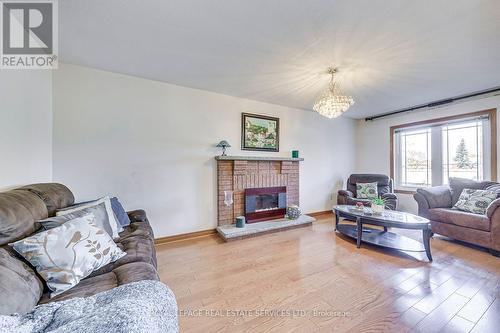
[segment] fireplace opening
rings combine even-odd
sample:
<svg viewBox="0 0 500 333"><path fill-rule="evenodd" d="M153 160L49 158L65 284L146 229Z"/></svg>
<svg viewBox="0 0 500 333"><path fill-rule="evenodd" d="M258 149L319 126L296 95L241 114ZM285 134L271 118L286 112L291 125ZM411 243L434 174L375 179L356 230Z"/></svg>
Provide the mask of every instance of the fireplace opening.
<svg viewBox="0 0 500 333"><path fill-rule="evenodd" d="M266 220L281 218L283 218L286 212L286 187L255 188L245 189L245 215L247 223L251 223Z"/></svg>
<svg viewBox="0 0 500 333"><path fill-rule="evenodd" d="M256 196L254 212L258 212L271 210L280 208L279 207L279 203L278 194L263 194L265 195L260 195Z"/></svg>

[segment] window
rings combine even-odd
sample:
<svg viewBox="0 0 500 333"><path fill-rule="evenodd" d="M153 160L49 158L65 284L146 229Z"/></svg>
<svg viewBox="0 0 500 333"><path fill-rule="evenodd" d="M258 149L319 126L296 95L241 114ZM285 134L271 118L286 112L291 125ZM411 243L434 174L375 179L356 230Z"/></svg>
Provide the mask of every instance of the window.
<svg viewBox="0 0 500 333"><path fill-rule="evenodd" d="M419 130L400 131L398 137L397 141L399 148L398 150L400 158L397 179L400 180L399 184L408 187L430 186L432 177L431 142L431 132L430 128L424 128Z"/></svg>
<svg viewBox="0 0 500 333"><path fill-rule="evenodd" d="M457 177L478 180L496 179L496 109L474 113L391 127L391 176L395 181L396 189L401 191L424 187L447 184L450 177Z"/></svg>
<svg viewBox="0 0 500 333"><path fill-rule="evenodd" d="M485 171L483 149L483 145L489 145L489 137L483 137L483 124L486 120L476 120L472 121L466 121L458 124L442 126L443 154L443 166L442 164L443 179L442 183L447 184L449 177L455 177L466 178L476 180L483 180Z"/></svg>

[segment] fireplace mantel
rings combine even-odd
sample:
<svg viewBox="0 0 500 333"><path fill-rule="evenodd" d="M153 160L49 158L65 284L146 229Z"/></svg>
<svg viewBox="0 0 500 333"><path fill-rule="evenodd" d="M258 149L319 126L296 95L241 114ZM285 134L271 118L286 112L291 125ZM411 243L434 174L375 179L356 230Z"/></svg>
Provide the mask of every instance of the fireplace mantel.
<svg viewBox="0 0 500 333"><path fill-rule="evenodd" d="M296 158L282 157L278 157L246 156L216 156L215 159L221 161L289 161L293 162L304 161L304 158Z"/></svg>

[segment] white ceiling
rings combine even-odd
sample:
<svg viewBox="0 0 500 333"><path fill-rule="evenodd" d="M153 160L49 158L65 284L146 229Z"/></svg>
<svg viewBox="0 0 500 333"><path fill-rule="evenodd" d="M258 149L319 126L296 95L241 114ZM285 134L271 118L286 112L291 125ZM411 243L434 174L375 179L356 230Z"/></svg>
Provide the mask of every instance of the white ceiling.
<svg viewBox="0 0 500 333"><path fill-rule="evenodd" d="M339 67L343 90L355 98L356 103L345 116L359 118L430 101L494 87L500 86L500 1L462 0L306 0L61 0L59 20L61 61L272 103L310 110L314 100L326 86L329 78L324 72L332 64Z"/></svg>

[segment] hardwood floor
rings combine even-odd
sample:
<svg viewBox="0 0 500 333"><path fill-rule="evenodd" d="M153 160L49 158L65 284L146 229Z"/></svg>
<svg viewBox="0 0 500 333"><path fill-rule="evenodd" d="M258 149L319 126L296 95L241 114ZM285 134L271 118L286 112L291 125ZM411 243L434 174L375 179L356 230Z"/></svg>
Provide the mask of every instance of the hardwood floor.
<svg viewBox="0 0 500 333"><path fill-rule="evenodd" d="M157 246L158 265L161 278L176 294L180 313L180 327L182 332L268 332L457 332L498 332L500 325L500 260L486 252L456 243L437 236L431 240L434 262L428 263L424 253L409 254L386 250L364 244L357 250L354 241L333 232L333 215L323 215L312 226L228 243L223 242L216 236L209 236ZM420 239L420 233L405 231L406 235Z"/></svg>

